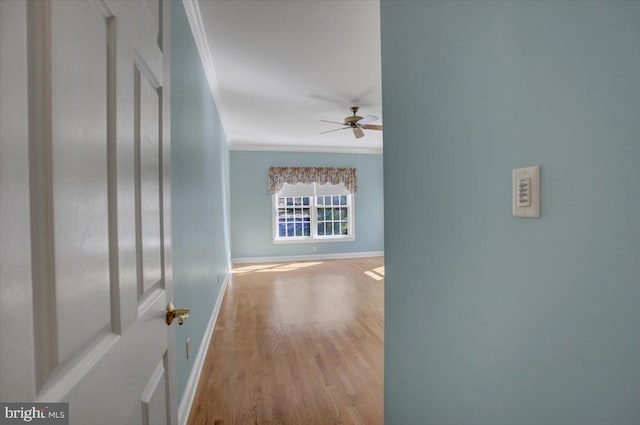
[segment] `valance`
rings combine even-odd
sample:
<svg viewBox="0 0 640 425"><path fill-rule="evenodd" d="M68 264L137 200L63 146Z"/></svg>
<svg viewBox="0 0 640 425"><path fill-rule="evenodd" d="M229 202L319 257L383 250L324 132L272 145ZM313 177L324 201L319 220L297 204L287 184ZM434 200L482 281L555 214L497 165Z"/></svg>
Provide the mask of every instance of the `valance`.
<svg viewBox="0 0 640 425"><path fill-rule="evenodd" d="M283 187L284 183L293 184L299 183L310 184L314 183L323 184L335 184L333 185L343 184L347 190L353 194L357 194L357 177L355 168L310 167L271 167L269 171L269 192L274 195Z"/></svg>

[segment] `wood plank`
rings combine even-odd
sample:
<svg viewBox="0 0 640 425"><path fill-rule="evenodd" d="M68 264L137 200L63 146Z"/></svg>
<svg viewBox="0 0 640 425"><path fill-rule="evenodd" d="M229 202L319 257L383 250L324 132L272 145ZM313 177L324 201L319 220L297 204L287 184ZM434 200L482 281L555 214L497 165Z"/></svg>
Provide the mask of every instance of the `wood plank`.
<svg viewBox="0 0 640 425"><path fill-rule="evenodd" d="M384 270L382 257L344 260L327 260L295 263L239 264L234 269L233 281L227 289L188 422L189 425L275 424L361 424L374 425L383 423L383 404ZM371 273L382 279L372 278Z"/></svg>

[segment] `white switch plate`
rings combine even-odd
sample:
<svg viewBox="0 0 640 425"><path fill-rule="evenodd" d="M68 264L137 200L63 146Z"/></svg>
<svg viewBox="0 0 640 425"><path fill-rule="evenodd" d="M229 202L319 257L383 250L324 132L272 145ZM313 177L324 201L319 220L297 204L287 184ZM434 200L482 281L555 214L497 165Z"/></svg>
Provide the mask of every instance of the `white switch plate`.
<svg viewBox="0 0 640 425"><path fill-rule="evenodd" d="M530 167L513 169L512 176L512 204L514 217L535 218L540 217L540 166L532 166Z"/></svg>

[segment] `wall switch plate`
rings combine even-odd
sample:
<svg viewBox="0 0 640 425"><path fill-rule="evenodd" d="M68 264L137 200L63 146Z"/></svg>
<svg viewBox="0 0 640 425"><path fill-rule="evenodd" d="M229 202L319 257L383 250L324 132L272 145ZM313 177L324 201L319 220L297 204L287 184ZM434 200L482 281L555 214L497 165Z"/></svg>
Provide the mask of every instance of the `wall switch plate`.
<svg viewBox="0 0 640 425"><path fill-rule="evenodd" d="M513 169L512 176L512 184L513 186L512 193L513 217L536 218L540 217L540 166L529 167Z"/></svg>

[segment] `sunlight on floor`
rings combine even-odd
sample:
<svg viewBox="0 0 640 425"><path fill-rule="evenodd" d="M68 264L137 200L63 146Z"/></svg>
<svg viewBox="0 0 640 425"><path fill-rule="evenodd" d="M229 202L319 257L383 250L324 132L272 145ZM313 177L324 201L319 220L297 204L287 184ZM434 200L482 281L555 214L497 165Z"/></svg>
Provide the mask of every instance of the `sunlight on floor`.
<svg viewBox="0 0 640 425"><path fill-rule="evenodd" d="M233 274L240 274L252 272L267 268L281 266L281 264L270 264L268 265L253 265L241 267L234 268L232 271Z"/></svg>
<svg viewBox="0 0 640 425"><path fill-rule="evenodd" d="M265 272L280 272L296 270L309 267L319 265L324 263L322 262L296 262L285 264L280 263L261 265L255 265L239 267L233 269L232 274L244 274L254 272L264 273Z"/></svg>
<svg viewBox="0 0 640 425"><path fill-rule="evenodd" d="M384 266L381 266L368 271L363 272L370 277L378 281L383 280L385 275L385 271Z"/></svg>
<svg viewBox="0 0 640 425"><path fill-rule="evenodd" d="M280 265L282 266L266 269L258 270L258 272L271 272L290 271L322 264L322 262L310 262L306 263L292 263L285 265Z"/></svg>

